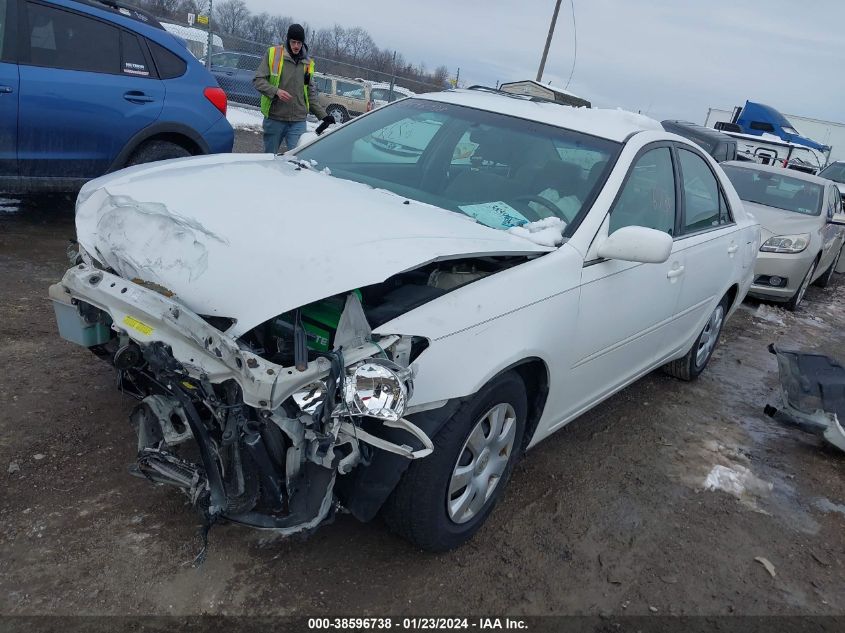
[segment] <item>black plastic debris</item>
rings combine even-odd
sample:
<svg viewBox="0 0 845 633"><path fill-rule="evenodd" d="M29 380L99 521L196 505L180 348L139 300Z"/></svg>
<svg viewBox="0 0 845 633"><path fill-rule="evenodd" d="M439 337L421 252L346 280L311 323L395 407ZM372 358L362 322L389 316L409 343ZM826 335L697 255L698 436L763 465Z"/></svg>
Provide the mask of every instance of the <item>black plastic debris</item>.
<svg viewBox="0 0 845 633"><path fill-rule="evenodd" d="M845 418L845 367L836 359L820 354L781 350L771 343L767 349L777 357L782 394L782 405L780 409L770 405L765 406L765 413L776 420L796 426L802 430L822 437L834 446L845 452L845 432L839 421Z"/></svg>

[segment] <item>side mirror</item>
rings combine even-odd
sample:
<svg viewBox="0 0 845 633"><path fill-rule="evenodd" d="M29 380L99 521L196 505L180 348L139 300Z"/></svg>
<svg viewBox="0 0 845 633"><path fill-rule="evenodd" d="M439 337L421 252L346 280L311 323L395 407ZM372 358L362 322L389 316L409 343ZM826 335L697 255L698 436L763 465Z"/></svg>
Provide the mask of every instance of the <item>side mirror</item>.
<svg viewBox="0 0 845 633"><path fill-rule="evenodd" d="M673 240L671 236L666 233L654 229L638 226L626 226L610 234L607 238L599 247L597 253L601 258L644 263L662 263L668 260L672 250Z"/></svg>

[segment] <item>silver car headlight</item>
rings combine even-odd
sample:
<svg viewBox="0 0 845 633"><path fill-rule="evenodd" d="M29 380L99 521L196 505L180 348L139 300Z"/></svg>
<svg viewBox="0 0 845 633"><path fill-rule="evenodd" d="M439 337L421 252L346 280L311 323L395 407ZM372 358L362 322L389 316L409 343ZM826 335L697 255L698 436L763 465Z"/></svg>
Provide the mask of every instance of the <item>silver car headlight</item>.
<svg viewBox="0 0 845 633"><path fill-rule="evenodd" d="M760 252L784 253L788 253L792 254L801 252L806 249L810 242L810 234L785 235L770 237L760 248Z"/></svg>
<svg viewBox="0 0 845 633"><path fill-rule="evenodd" d="M388 360L382 359L369 359L348 367L344 383L343 404L338 409L346 408L341 412L352 415L361 415L388 421L396 421L403 417L407 402L412 394L413 385L410 370Z"/></svg>

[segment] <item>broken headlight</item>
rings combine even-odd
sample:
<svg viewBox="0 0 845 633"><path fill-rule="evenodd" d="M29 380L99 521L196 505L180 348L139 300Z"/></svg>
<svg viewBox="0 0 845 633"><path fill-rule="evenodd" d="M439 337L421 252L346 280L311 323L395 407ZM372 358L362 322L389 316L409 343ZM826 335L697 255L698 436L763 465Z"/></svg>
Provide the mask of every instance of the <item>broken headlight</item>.
<svg viewBox="0 0 845 633"><path fill-rule="evenodd" d="M396 421L403 417L407 402L412 393L412 383L410 370L390 361L382 359L370 359L348 367L342 395L344 402L335 413L344 413L352 415L361 415L388 421Z"/></svg>

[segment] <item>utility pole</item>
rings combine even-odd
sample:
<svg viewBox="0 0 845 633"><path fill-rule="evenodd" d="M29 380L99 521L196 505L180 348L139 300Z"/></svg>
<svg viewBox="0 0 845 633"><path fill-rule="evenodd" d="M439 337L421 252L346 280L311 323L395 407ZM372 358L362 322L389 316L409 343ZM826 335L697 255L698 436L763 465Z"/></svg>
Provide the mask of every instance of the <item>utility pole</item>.
<svg viewBox="0 0 845 633"><path fill-rule="evenodd" d="M212 10L213 0L209 0L208 17L208 31L207 48L205 62L206 67L209 71L211 68L211 58L213 49L212 46L213 42L212 27Z"/></svg>
<svg viewBox="0 0 845 633"><path fill-rule="evenodd" d="M396 77L396 61L395 63L396 55L396 51L394 50L392 59L391 70L391 79L390 83L388 101L391 102L393 101L393 96Z"/></svg>
<svg viewBox="0 0 845 633"><path fill-rule="evenodd" d="M556 0L556 3L548 34L543 54L541 60L536 79L537 82L541 82L547 57L554 32L557 19L561 3L561 0Z"/></svg>
<svg viewBox="0 0 845 633"><path fill-rule="evenodd" d="M460 68L458 67L457 69L455 83L455 87L456 89L459 88Z"/></svg>

